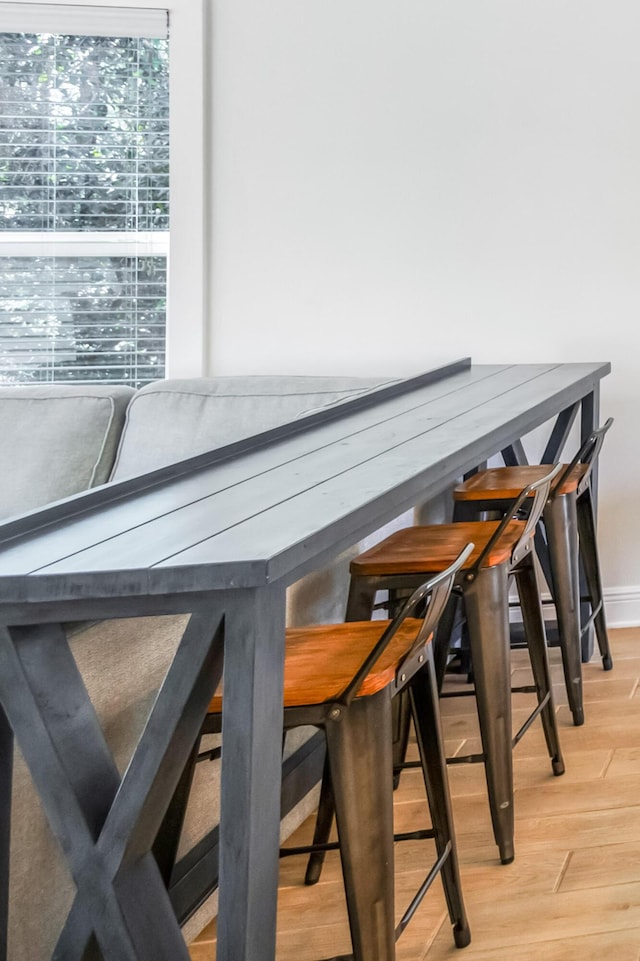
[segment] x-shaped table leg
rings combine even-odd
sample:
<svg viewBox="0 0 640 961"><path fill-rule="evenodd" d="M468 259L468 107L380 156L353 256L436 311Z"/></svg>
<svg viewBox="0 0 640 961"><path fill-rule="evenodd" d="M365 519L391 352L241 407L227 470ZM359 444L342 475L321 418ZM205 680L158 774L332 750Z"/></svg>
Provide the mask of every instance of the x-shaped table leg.
<svg viewBox="0 0 640 961"><path fill-rule="evenodd" d="M174 790L203 721L210 700L222 674L223 634L221 610L213 602L208 609L193 612L124 776L120 777L61 625L0 628L0 700L28 766L53 831L61 845L78 891L53 955L54 961L86 961L94 955L108 961L188 961L188 954L151 849Z"/></svg>

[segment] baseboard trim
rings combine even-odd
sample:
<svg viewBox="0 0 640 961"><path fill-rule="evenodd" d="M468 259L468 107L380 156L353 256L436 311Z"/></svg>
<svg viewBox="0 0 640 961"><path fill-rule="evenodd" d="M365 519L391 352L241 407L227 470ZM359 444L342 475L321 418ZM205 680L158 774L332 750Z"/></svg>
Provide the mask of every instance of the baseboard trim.
<svg viewBox="0 0 640 961"><path fill-rule="evenodd" d="M640 586L627 586L629 587L612 588L606 589L604 593L605 610L608 627L613 628L633 627L640 626Z"/></svg>
<svg viewBox="0 0 640 961"><path fill-rule="evenodd" d="M640 586L627 586L604 589L604 601L607 626L611 628L620 628L640 626ZM555 622L555 610L549 593L544 591L541 595L545 619ZM510 620L514 623L519 623L521 619L520 608L516 605L510 609Z"/></svg>

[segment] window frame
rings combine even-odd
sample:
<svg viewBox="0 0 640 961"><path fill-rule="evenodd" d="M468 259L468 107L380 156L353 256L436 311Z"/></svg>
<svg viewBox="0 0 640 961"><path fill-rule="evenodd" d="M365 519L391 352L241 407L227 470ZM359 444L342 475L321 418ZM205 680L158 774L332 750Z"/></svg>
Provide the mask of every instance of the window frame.
<svg viewBox="0 0 640 961"><path fill-rule="evenodd" d="M86 7L106 7L168 10L169 17L170 123L170 237L167 270L166 377L183 377L202 376L205 372L208 298L206 280L207 247L206 134L206 95L205 70L206 0L99 0L37 0L38 4ZM20 0L26 9L32 5L28 0Z"/></svg>

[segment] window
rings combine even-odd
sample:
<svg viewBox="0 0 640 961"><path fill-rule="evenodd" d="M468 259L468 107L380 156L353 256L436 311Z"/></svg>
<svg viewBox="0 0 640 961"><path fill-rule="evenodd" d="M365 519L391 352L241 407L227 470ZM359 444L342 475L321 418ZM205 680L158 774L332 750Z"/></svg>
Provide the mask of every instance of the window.
<svg viewBox="0 0 640 961"><path fill-rule="evenodd" d="M190 375L202 372L204 230L198 216L178 216L170 252L181 272L169 285L169 193L174 191L185 201L200 201L195 208L203 217L203 104L201 0L181 0L181 7L170 3L171 37L168 41L167 11L158 9L0 2L0 382L100 380L138 385L165 376L165 307L168 288L172 293L169 315L186 318L181 331L173 333L173 374ZM180 104L177 148L170 133L169 76L172 102ZM191 135L187 142L182 132L188 122Z"/></svg>

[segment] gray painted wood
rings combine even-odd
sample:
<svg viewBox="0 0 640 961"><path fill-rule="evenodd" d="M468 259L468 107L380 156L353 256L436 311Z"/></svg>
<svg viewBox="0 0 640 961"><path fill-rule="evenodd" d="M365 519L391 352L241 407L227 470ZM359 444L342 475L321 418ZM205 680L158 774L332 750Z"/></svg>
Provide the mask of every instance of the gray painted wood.
<svg viewBox="0 0 640 961"><path fill-rule="evenodd" d="M144 523L132 517L135 525L117 535L109 523L109 539L96 545L70 561L66 559L49 567L47 574L79 562L83 570L102 569L107 550L112 566L129 569L154 566L163 555L168 558L266 513L295 498L314 494L321 487L357 468L373 468L386 489L383 466L376 461L383 456L391 461L403 447L408 475L415 470L416 456L426 442L430 444L432 458L438 454L443 434L449 441L458 431L457 421L471 417L473 424L483 415L486 385L482 382L437 398L437 412L431 396L417 404L413 394L386 404L373 424L370 411L365 422L359 413L339 425L313 430L287 444L287 450L269 448L233 465L233 477L230 467L218 469L225 476L220 480L208 470L201 480L197 499L184 498L182 507L177 503L178 489L172 484L174 499L170 506L155 505L154 516ZM517 374L512 367L492 379L493 391L512 387ZM43 557L50 548L48 538L38 543L37 560L43 573ZM58 532L57 542L68 551ZM203 491L212 487L215 492L203 496ZM151 509L153 498L147 501L147 515Z"/></svg>
<svg viewBox="0 0 640 961"><path fill-rule="evenodd" d="M353 543L365 531L401 512L413 502L435 494L457 476L592 390L609 366L582 364L472 368L444 382L419 388L351 416L346 403L341 420L318 427L312 427L271 445L250 447L232 460L198 470L195 476L158 478L155 484L130 495L93 506L90 491L82 514L76 512L84 498L75 498L68 520L47 528L47 510L32 515L33 533L15 537L0 547L0 576L0 602L26 595L21 575L28 575L30 599L69 599L81 595L143 594L239 585L257 586L278 575L293 579L331 544ZM97 587L94 575L113 570L109 586Z"/></svg>
<svg viewBox="0 0 640 961"><path fill-rule="evenodd" d="M348 438L372 423L370 408L352 410L349 403L349 416L327 424L316 416L303 418L292 426L293 433L289 434L282 428L267 432L252 442L228 446L229 456L223 457L225 448L152 473L134 481L127 481L83 493L52 507L32 513L21 520L0 526L0 544L6 544L0 558L0 572L32 571L42 566L43 552L67 556L92 542L94 517L107 505L109 510L109 538L208 497L220 493L252 477L257 477L304 454ZM426 394L427 400L436 400L458 389L468 389L475 379L483 380L499 368L485 368L461 379L452 376L444 383L432 384ZM393 397L384 405L384 418L389 419L411 410L417 405L412 391L408 396ZM287 442L287 451L283 453L280 441ZM276 435L268 444L263 439Z"/></svg>

